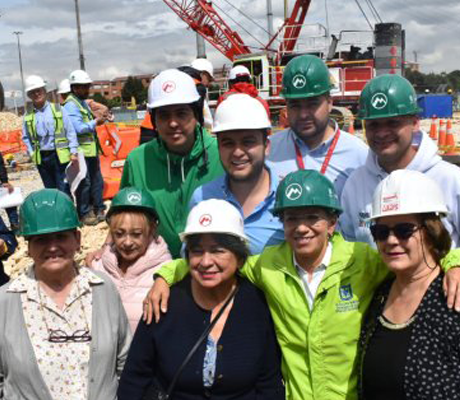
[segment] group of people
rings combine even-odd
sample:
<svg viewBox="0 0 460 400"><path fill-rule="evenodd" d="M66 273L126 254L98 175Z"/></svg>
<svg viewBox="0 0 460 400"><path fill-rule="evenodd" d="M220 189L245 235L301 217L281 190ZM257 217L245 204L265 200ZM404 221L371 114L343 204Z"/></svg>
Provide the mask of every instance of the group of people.
<svg viewBox="0 0 460 400"><path fill-rule="evenodd" d="M368 145L341 129L329 118L332 107L331 84L327 66L316 56L304 55L293 58L284 68L282 95L286 100L289 129L272 134L269 114L259 98L236 90L224 97L215 110L211 136L204 127L203 104L192 76L175 68L163 71L152 80L148 93L148 110L156 137L132 151L125 162L120 190L105 217L110 230L103 247L86 258L87 267L77 265L75 257L80 245L80 216L68 195L52 188L30 194L20 208L19 232L25 237L33 264L24 274L0 289L0 307L4 308L0 342L0 398L37 399L195 399L212 398L313 400L456 399L460 392L457 371L460 366L460 254L458 250L460 176L458 168L442 161L428 135L420 130L415 92L409 81L398 75L382 75L371 80L361 93L359 117L363 120ZM15 243L5 236L5 256ZM36 122L46 107L36 107ZM70 101L81 113L82 102Z"/></svg>

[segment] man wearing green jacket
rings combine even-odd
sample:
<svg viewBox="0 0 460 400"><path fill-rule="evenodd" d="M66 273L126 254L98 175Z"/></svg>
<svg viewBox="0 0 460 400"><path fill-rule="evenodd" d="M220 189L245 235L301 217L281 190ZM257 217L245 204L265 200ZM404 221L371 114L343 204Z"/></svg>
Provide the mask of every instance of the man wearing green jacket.
<svg viewBox="0 0 460 400"><path fill-rule="evenodd" d="M202 104L193 79L183 72L171 69L163 71L151 82L148 94L149 100L148 107L151 114L152 122L158 132L159 138L148 142L132 151L126 160L121 181L121 187L132 186L150 191L155 198L160 222L158 232L165 240L173 257L179 257L181 244L178 234L184 230L190 198L196 188L223 174L217 147L217 141L202 130L203 123Z"/></svg>
<svg viewBox="0 0 460 400"><path fill-rule="evenodd" d="M334 232L338 216L342 211L333 184L316 170L300 170L287 175L278 187L274 212L282 220L285 232L285 242L276 246L269 247L258 257L253 257L242 269L240 273L264 291L274 322L278 341L282 351L282 370L286 386L286 399L291 400L356 400L358 375L356 367L358 342L362 320L376 288L388 276L388 271L376 251L366 244L346 242L339 234ZM162 268L158 273L169 285L179 280L189 271L181 260ZM165 281L157 278L151 298L152 303L145 302L144 315L152 308L158 308L158 298L164 299ZM444 261L443 268L447 269L459 261L457 252ZM161 306L164 312L165 305L162 299Z"/></svg>

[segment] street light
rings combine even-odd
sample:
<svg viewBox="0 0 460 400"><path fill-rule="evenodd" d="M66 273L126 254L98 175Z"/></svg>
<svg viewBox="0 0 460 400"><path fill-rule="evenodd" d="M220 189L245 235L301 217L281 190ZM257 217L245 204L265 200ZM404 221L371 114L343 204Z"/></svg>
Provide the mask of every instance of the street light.
<svg viewBox="0 0 460 400"><path fill-rule="evenodd" d="M80 22L79 7L78 0L75 0L76 24L77 22L77 37L78 39L79 53L80 69L85 70L85 59L83 53L83 46L82 39Z"/></svg>
<svg viewBox="0 0 460 400"><path fill-rule="evenodd" d="M20 31L17 31L13 32L17 37L18 50L19 58L20 73L21 77L22 89L22 93L24 104L24 115L26 112L26 104L27 104L25 88L23 71L22 60L21 50L20 39L20 35L24 33Z"/></svg>

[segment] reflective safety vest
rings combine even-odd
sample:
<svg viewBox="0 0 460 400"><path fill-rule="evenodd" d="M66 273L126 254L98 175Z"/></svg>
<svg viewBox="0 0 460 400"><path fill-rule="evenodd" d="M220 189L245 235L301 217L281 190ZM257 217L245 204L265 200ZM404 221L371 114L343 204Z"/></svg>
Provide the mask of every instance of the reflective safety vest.
<svg viewBox="0 0 460 400"><path fill-rule="evenodd" d="M83 151L85 157L96 157L98 153L103 154L97 135L96 130L93 132L84 133L80 134L77 131L77 138L79 145L79 150ZM69 94L64 103L65 104L69 102L74 102L77 106L82 116L84 123L88 123L94 119L92 114L89 110L82 106L81 102L72 94Z"/></svg>
<svg viewBox="0 0 460 400"><path fill-rule="evenodd" d="M62 113L61 111L57 109L55 104L50 103L52 114L55 122L54 141L57 155L61 164L68 163L70 160L70 153L69 144L64 127ZM32 159L35 164L40 165L41 163L41 159L39 137L37 133L35 111L28 113L25 117L25 121L30 140L33 148Z"/></svg>

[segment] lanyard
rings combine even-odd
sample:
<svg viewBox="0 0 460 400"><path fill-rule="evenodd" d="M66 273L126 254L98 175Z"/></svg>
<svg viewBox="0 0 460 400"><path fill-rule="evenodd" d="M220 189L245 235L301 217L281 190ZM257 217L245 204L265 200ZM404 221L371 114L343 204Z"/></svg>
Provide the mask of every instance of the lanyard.
<svg viewBox="0 0 460 400"><path fill-rule="evenodd" d="M327 169L340 136L340 131L337 127L334 137L321 167L320 173L324 175ZM300 149L294 139L294 143L296 155L296 161L299 169L305 169L305 165L303 159Z"/></svg>

